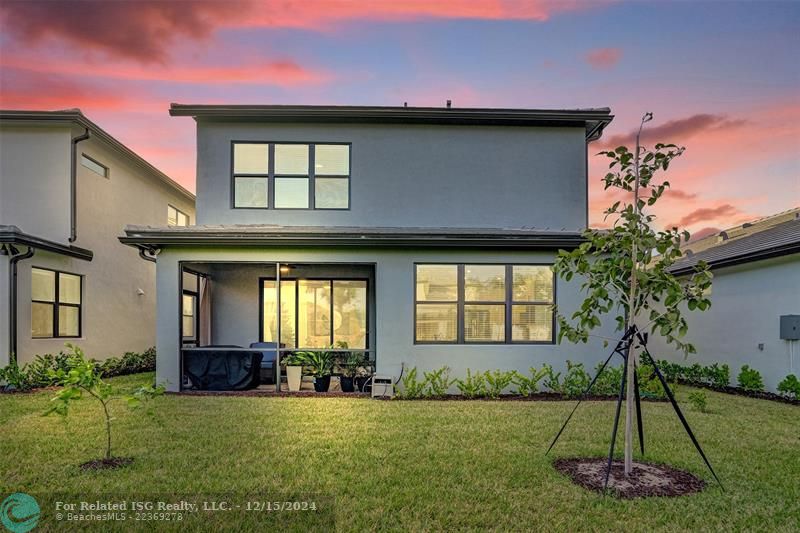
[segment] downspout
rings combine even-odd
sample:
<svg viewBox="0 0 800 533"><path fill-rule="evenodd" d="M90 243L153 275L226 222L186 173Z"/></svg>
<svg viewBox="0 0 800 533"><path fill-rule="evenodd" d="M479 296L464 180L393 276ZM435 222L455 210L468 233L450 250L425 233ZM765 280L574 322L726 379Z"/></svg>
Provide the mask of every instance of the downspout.
<svg viewBox="0 0 800 533"><path fill-rule="evenodd" d="M17 361L17 290L18 270L17 263L22 260L32 257L36 250L30 246L25 253L13 253L13 247L9 246L6 250L9 256L9 360Z"/></svg>
<svg viewBox="0 0 800 533"><path fill-rule="evenodd" d="M69 242L72 243L77 239L77 153L76 155L77 144L90 138L90 132L87 127L84 134L71 139L71 156L70 179L70 233Z"/></svg>

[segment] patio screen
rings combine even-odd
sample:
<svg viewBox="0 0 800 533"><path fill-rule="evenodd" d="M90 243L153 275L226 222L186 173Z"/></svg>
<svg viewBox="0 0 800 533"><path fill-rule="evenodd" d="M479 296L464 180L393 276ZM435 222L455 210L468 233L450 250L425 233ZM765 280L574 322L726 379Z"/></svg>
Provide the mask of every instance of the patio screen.
<svg viewBox="0 0 800 533"><path fill-rule="evenodd" d="M312 279L281 280L281 342L285 347L301 349L324 348L344 342L349 348L367 349L367 280ZM276 312L277 308L275 280L262 280L262 341L274 342L277 335Z"/></svg>

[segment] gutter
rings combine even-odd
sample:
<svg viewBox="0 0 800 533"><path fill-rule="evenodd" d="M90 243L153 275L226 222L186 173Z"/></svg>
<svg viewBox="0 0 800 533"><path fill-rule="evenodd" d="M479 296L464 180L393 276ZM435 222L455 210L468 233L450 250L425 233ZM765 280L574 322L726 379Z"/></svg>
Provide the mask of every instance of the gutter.
<svg viewBox="0 0 800 533"><path fill-rule="evenodd" d="M70 179L70 233L69 242L72 243L77 239L77 152L77 144L90 138L90 132L88 128L85 128L85 133L80 136L72 138L71 143L71 156Z"/></svg>
<svg viewBox="0 0 800 533"><path fill-rule="evenodd" d="M709 268L713 270L719 268L733 266L773 258L800 253L800 242L795 242L780 246L736 256L717 260L707 261ZM676 276L688 274L695 272L696 263L687 266L670 269L669 272Z"/></svg>
<svg viewBox="0 0 800 533"><path fill-rule="evenodd" d="M65 245L24 233L17 226L0 226L0 244L13 245L22 245L37 249L83 260L90 261L93 259L93 251L72 245Z"/></svg>
<svg viewBox="0 0 800 533"><path fill-rule="evenodd" d="M32 257L35 253L35 249L29 246L25 253L18 253L12 245L6 245L3 252L10 256L9 263L9 356L10 360L17 361L17 292L18 262Z"/></svg>

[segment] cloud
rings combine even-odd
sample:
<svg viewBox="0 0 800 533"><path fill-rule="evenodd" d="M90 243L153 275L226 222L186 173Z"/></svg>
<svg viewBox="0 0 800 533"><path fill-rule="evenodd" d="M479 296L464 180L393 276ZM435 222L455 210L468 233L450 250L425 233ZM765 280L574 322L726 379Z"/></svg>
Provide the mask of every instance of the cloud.
<svg viewBox="0 0 800 533"><path fill-rule="evenodd" d="M699 134L729 129L736 129L747 125L749 121L742 119L729 119L726 115L712 114L696 114L685 118L672 120L657 126L646 128L642 134L642 143L662 142L667 143L682 143L687 139ZM637 129L626 134L616 135L601 142L604 147L614 147L622 145L634 146Z"/></svg>
<svg viewBox="0 0 800 533"><path fill-rule="evenodd" d="M585 57L586 62L595 69L609 69L615 66L620 60L623 53L621 49L617 48L597 48L589 51Z"/></svg>
<svg viewBox="0 0 800 533"><path fill-rule="evenodd" d="M693 225L699 222L706 222L719 220L727 217L729 219L734 216L741 215L741 211L736 207L728 203L726 203L713 207L702 207L694 210L685 215L675 223L666 225L666 227L676 227L681 228Z"/></svg>
<svg viewBox="0 0 800 533"><path fill-rule="evenodd" d="M588 9L611 3L605 0L590 2L575 0L494 0L490 1L458 0L437 1L413 0L358 2L337 0L277 1L247 0L183 0L179 1L139 0L135 2L88 0L76 1L8 0L0 3L0 12L5 30L23 47L36 45L48 40L62 41L85 52L102 54L108 57L135 60L147 64L168 62L170 45L185 38L197 42L209 41L219 28L299 28L318 31L330 31L334 24L355 20L393 21L402 22L424 19L461 19L545 21L555 14Z"/></svg>
<svg viewBox="0 0 800 533"><path fill-rule="evenodd" d="M683 190L669 188L665 194L672 199L685 200L692 200L699 196L695 193L689 193Z"/></svg>

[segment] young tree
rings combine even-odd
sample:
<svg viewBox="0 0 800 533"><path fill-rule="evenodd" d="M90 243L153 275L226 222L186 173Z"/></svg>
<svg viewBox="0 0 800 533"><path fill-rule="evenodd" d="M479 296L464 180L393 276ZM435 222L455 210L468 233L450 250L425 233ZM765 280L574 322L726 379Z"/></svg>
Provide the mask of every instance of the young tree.
<svg viewBox="0 0 800 533"><path fill-rule="evenodd" d="M706 264L700 261L691 277L677 278L667 271L682 255L680 244L689 240L690 233L674 227L658 232L652 227L656 216L645 211L655 205L669 187L669 182L655 180L656 174L667 170L672 160L682 155L685 149L672 144L656 144L652 151L640 145L640 138L643 125L652 119L652 113L646 113L642 119L633 153L625 145L598 154L610 158L609 171L603 179L605 189L615 189L632 199L617 201L603 213L614 222L609 230L588 229L584 235L587 240L571 252L561 250L555 263L555 272L567 282L577 274L583 278L581 289L588 294L581 307L569 318L558 313L559 343L564 337L573 342L588 342L591 330L601 325L601 316L614 312L618 330L626 331L636 323L642 331L649 328L686 353L695 353L694 346L682 340L689 328L681 310L684 303L691 310L706 310L711 304L706 295L712 276ZM631 343L627 363L625 442L625 475L632 471L634 388L633 372L638 356L635 349L635 343Z"/></svg>

